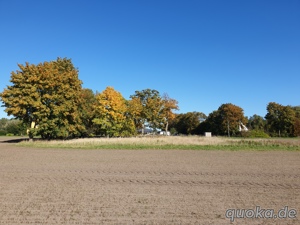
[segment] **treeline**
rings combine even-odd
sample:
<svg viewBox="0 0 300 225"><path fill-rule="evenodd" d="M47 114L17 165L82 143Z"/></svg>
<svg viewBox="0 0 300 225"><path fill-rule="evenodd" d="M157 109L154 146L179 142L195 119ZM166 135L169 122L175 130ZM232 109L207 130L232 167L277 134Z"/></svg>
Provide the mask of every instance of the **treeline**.
<svg viewBox="0 0 300 225"><path fill-rule="evenodd" d="M207 116L201 112L190 112L176 115L174 111L179 109L177 101L166 94L161 95L157 90L147 89L136 91L131 95L129 100L125 99L120 92L116 91L113 87L108 87L100 93L95 93L90 89L82 88L82 82L78 77L78 71L68 58L58 58L54 61L40 63L36 65L27 63L23 65L18 63L19 70L11 72L11 86L7 86L0 95L6 111L9 116L14 116L14 120L1 119L0 130L0 135L7 134L23 135L26 131L30 138L34 136L40 136L44 139L71 138L75 137L102 136L115 137L130 136L142 133L149 128L154 131L160 130L169 131L173 134L202 134L206 132L211 132L216 135L238 136L242 135L249 136L282 136L287 137L300 136L300 107L285 106L272 102L268 104L265 118L255 115L249 118L245 117L243 109L230 103L222 105ZM252 131L248 132L241 132L240 127L243 123Z"/></svg>
<svg viewBox="0 0 300 225"><path fill-rule="evenodd" d="M103 92L95 94L92 90L88 89L82 88L82 82L78 77L78 71L73 65L70 59L64 58L57 58L57 60L48 62L40 63L36 65L27 63L24 65L18 64L19 70L11 72L11 81L12 85L7 87L0 95L1 100L4 104L5 110L9 116L13 116L28 128L27 132L30 138L34 136L40 136L44 139L83 137L96 135L113 137L116 136L129 136L136 135L138 131L143 132L146 126L154 130L161 129L168 130L169 121L175 117L173 110L178 109L178 102L170 97L166 94L161 95L157 90L148 89L137 91L130 96L130 100L126 100L122 95L112 87L107 87Z"/></svg>
<svg viewBox="0 0 300 225"><path fill-rule="evenodd" d="M231 104L232 103L223 104L216 110L211 113L206 117L202 112L190 112L176 115L175 119L171 123L170 127L173 132L181 134L193 134L202 135L206 132L212 132L213 135L226 136L274 137L296 137L300 136L300 106L293 107L291 106L285 106L271 101L267 106L267 113L264 118L256 114L248 118L244 116L243 109L238 106ZM242 124L248 128L248 132L240 129Z"/></svg>

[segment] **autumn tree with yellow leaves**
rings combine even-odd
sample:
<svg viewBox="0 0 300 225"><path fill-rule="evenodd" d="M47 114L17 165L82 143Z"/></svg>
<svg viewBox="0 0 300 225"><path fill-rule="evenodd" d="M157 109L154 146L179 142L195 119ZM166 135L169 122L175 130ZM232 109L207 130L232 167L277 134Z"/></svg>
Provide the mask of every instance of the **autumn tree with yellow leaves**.
<svg viewBox="0 0 300 225"><path fill-rule="evenodd" d="M161 96L157 90L147 89L141 91L137 91L132 95L130 100L126 100L121 93L117 91L112 87L107 87L102 93L96 94L90 89L82 88L82 83L78 76L78 71L73 65L70 59L64 58L58 58L53 61L36 64L25 63L25 65L18 64L19 70L11 72L11 80L12 85L7 86L0 95L0 99L4 104L5 110L9 116L13 116L27 126L29 137L39 135L44 139L48 139L81 137L97 135L114 136L130 136L136 134L138 130L147 126L155 129L162 129L168 131L169 121L173 119L175 115L173 111L178 109L178 102L174 99L170 98L167 94Z"/></svg>
<svg viewBox="0 0 300 225"><path fill-rule="evenodd" d="M1 94L0 97L6 108L7 115L12 115L16 118L22 120L25 125L29 128L29 135L31 139L34 135L41 135L43 139L63 138L79 136L84 129L81 122L81 117L78 108L80 101L81 82L78 77L78 71L73 65L70 59L64 58L57 58L57 60L48 62L40 63L36 65L27 63L24 65L18 63L19 70L11 72L11 81L12 85L7 86Z"/></svg>
<svg viewBox="0 0 300 225"><path fill-rule="evenodd" d="M128 136L132 135L135 131L134 127L134 123L128 115L128 108L127 103L123 96L122 96L120 92L116 91L113 87L107 87L104 91L96 96L97 101L96 112L98 116L92 121L99 126L100 134L111 137L112 136Z"/></svg>

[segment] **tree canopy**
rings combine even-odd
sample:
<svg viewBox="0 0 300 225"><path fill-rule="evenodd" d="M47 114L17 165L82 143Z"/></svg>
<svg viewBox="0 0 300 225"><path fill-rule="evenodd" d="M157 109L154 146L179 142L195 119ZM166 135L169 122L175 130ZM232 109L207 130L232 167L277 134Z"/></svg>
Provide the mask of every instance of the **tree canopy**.
<svg viewBox="0 0 300 225"><path fill-rule="evenodd" d="M29 132L30 136L36 135L40 135L44 138L64 138L72 136L78 136L84 128L81 123L81 120L78 108L80 100L81 82L78 78L78 71L73 65L70 59L64 58L58 58L55 61L40 63L36 65L27 63L24 65L18 64L20 70L11 73L11 80L12 85L7 87L1 94L1 98L6 108L5 111L16 118L22 120L30 128Z"/></svg>
<svg viewBox="0 0 300 225"><path fill-rule="evenodd" d="M141 91L135 91L135 94L130 96L131 98L130 104L131 108L131 111L134 116L135 123L137 128L144 128L146 125L155 130L158 129L162 129L168 132L168 125L170 121L175 117L173 110L179 110L178 103L176 100L169 97L168 94L160 95L159 91L152 89L145 89Z"/></svg>
<svg viewBox="0 0 300 225"><path fill-rule="evenodd" d="M30 138L38 134L45 139L80 137L99 135L104 136L129 136L134 135L139 131L151 127L153 131L160 130L167 131L171 128L175 132L182 134L202 134L206 132L211 132L215 135L237 136L242 134L239 129L240 125L246 124L249 129L256 132L254 136L263 135L280 136L287 137L300 136L300 106L284 106L275 102L270 102L267 106L267 113L264 118L255 114L248 119L244 114L244 109L231 103L221 104L218 109L212 112L207 116L201 112L191 112L175 114L174 110L179 110L178 101L170 97L166 93L162 95L155 89L144 89L136 92L127 101L121 94L112 87L108 87L100 93L95 93L90 89L82 87L82 83L78 76L78 71L72 63L71 59L63 58L58 58L53 61L36 64L18 64L19 69L11 73L10 84L0 94L0 99L4 104L5 110L9 116L14 116L14 120L0 120L0 136L7 133L22 134L26 129Z"/></svg>
<svg viewBox="0 0 300 225"><path fill-rule="evenodd" d="M212 132L216 135L226 135L228 136L235 135L240 132L239 131L239 127L240 123L246 124L247 123L247 119L244 115L243 109L242 108L231 103L225 103L227 104L223 104L217 109L219 110L214 111L208 115L208 117L205 122L203 122L200 126L200 130L204 130Z"/></svg>
<svg viewBox="0 0 300 225"><path fill-rule="evenodd" d="M97 105L96 110L98 116L92 121L96 124L100 126L100 133L107 136L126 136L130 135L130 133L134 132L134 125L132 120L128 117L126 113L128 108L126 102L121 93L115 90L111 87L107 87L104 91L96 96L97 101Z"/></svg>
<svg viewBox="0 0 300 225"><path fill-rule="evenodd" d="M270 102L267 107L267 113L265 117L267 122L267 128L269 132L272 136L282 136L286 137L289 136L298 136L299 134L300 127L299 126L299 111L298 107L286 106L273 102Z"/></svg>

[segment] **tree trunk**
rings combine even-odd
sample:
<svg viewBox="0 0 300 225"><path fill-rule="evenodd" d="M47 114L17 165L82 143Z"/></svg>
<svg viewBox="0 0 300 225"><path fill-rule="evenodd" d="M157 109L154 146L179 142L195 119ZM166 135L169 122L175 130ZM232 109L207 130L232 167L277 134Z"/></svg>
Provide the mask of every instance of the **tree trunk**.
<svg viewBox="0 0 300 225"><path fill-rule="evenodd" d="M166 134L167 136L168 128L168 123L167 121L165 129Z"/></svg>

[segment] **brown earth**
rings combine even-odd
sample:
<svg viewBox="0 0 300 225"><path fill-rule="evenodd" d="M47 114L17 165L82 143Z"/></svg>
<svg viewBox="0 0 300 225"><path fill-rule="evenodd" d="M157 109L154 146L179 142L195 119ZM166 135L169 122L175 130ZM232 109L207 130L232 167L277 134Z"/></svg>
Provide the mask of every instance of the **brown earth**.
<svg viewBox="0 0 300 225"><path fill-rule="evenodd" d="M225 151L153 150L89 150L35 149L18 147L13 143L4 142L6 138L0 138L0 224L264 224L300 224L300 152L285 152L273 151L259 152L241 151L237 152ZM274 213L288 205L288 210L294 209L298 213L294 219L235 218L234 223L225 217L226 209L247 209L254 210L256 206L266 209L275 209Z"/></svg>

